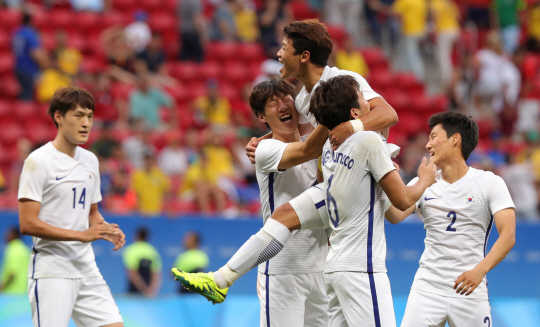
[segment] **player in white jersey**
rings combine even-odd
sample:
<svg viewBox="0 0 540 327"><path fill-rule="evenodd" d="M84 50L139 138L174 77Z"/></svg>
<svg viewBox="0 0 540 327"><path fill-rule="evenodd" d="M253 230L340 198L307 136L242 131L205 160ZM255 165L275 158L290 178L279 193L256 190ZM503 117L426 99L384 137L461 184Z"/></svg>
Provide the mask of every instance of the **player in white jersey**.
<svg viewBox="0 0 540 327"><path fill-rule="evenodd" d="M33 252L28 270L29 283L28 290L34 327L67 327L72 317L77 326L98 326L123 327L122 317L109 289L98 269L90 242L100 239L105 239L115 244L114 251L119 249L125 244L125 237L118 225L106 223L98 209L98 203L101 199L98 157L77 145L87 143L92 124L94 103L93 97L88 91L75 87L57 89L51 100L48 112L58 129L56 138L30 154L25 162L21 176L18 195L20 228L23 234L33 236Z"/></svg>
<svg viewBox="0 0 540 327"><path fill-rule="evenodd" d="M257 148L256 174L260 190L263 218L265 224L269 219L274 209L288 202L317 183L317 160L328 137L328 130L322 127L311 133L306 142L302 142L298 130L298 114L294 106L295 87L285 80L273 79L268 82L262 82L255 87L250 97L250 104L257 117L269 126L273 133L273 138L263 140ZM314 326L326 326L328 322L328 303L323 274L328 247L326 233L324 229L294 231L287 245L272 259L259 264L258 283L258 293L261 305L261 326L287 326L291 327ZM323 203L319 205L319 210L326 210Z"/></svg>
<svg viewBox="0 0 540 327"><path fill-rule="evenodd" d="M386 212L387 219L393 223L398 223L417 210L422 216L426 232L425 247L411 290L401 327L429 326L442 327L447 323L452 327L487 327L492 326L486 274L504 259L515 243L515 207L504 181L493 173L468 167L466 161L478 142L478 125L470 118L460 113L452 112L443 112L430 117L429 122L431 133L426 147L430 154L432 160L440 169L437 178L437 183L429 187L418 202L404 213L392 207ZM500 236L486 257L486 245L494 221Z"/></svg>

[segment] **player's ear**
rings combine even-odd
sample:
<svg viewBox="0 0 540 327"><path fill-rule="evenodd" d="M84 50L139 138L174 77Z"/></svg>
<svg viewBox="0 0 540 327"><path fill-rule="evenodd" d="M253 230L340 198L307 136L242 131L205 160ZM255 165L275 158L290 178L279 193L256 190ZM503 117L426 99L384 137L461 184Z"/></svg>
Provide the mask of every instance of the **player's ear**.
<svg viewBox="0 0 540 327"><path fill-rule="evenodd" d="M63 117L59 111L55 111L54 115L54 119L57 124L60 125L61 121L61 120Z"/></svg>
<svg viewBox="0 0 540 327"><path fill-rule="evenodd" d="M350 114L352 118L352 119L356 119L360 117L360 110L356 108L351 108L350 110Z"/></svg>
<svg viewBox="0 0 540 327"><path fill-rule="evenodd" d="M266 123L267 123L265 116L261 113L259 113L258 112L257 117L261 122Z"/></svg>
<svg viewBox="0 0 540 327"><path fill-rule="evenodd" d="M453 146L457 146L460 143L461 139L461 134L459 133L455 133L452 137L452 144Z"/></svg>
<svg viewBox="0 0 540 327"><path fill-rule="evenodd" d="M307 63L309 61L310 57L310 52L308 51L304 51L301 56L301 63Z"/></svg>

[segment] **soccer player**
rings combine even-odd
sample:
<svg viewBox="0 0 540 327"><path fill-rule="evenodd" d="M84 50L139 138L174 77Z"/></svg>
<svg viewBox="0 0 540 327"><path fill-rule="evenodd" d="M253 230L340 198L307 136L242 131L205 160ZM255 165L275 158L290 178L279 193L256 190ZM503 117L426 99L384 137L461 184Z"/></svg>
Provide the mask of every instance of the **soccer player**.
<svg viewBox="0 0 540 327"><path fill-rule="evenodd" d="M331 248L326 263L325 278L330 299L330 326L353 326L370 321L375 326L396 326L389 284L385 271L385 247L383 217L385 198L381 196L383 188L392 202L398 207L404 209L415 203L429 185L434 182L435 170L433 164L425 167L425 159L419 169L420 182L408 187L404 185L394 167L381 136L373 132L357 133L340 146L340 152L332 152L329 141L325 143L322 162L325 183L322 188L324 194L307 191L276 210L262 229L245 243L224 267L214 274L188 274L176 272L176 276L184 285L216 302L223 302L230 285L257 264L270 259L278 253L291 237L291 231L298 229L312 229L332 227L333 231L330 237ZM369 104L362 96L357 82L352 76L338 76L320 84L315 92L310 111L323 126L331 128L349 120L363 116L369 112ZM317 206L310 205L310 201L298 202L307 193L318 197L312 201L322 206L326 203L326 215L317 212ZM379 316L379 310L385 314Z"/></svg>
<svg viewBox="0 0 540 327"><path fill-rule="evenodd" d="M371 111L360 119L355 119L340 125L335 129L331 131L331 143L337 145L338 140L343 140L350 136L353 132L366 130L375 131L382 131L397 123L398 119L396 112L383 98L372 89L364 78L356 73L327 66L328 59L332 51L333 44L325 25L314 19L300 21L294 21L283 29L284 35L282 46L277 55L283 66L281 70L281 79L297 78L304 86L295 100L295 106L300 115L299 122L300 136L305 135L312 131L318 124L314 118L309 112L309 104L314 91L321 82L340 75L349 75L354 77L360 86L364 97L368 101ZM254 137L246 147L247 154L251 161L255 162L255 150L260 140ZM260 139L272 138L271 133Z"/></svg>
<svg viewBox="0 0 540 327"><path fill-rule="evenodd" d="M464 114L453 112L444 112L430 116L429 123L431 130L426 148L429 152L431 159L440 169L436 178L437 182L428 188L419 201L404 212L391 207L386 212L386 218L393 223L398 223L417 210L422 216L426 233L425 250L420 260L420 266L415 276L401 327L432 326L444 327L447 321L450 326L490 326L491 320L486 274L504 259L515 243L515 207L504 181L493 173L468 167L466 161L478 142L478 124ZM494 221L500 236L486 257L486 245Z"/></svg>
<svg viewBox="0 0 540 327"><path fill-rule="evenodd" d="M48 112L59 130L55 139L31 153L25 162L20 179L19 192L19 216L21 233L33 236L32 255L28 269L29 285L28 290L34 327L66 327L72 317L77 326L96 326L123 327L123 321L113 297L96 264L91 242L102 239L112 242L116 251L125 244L125 236L116 224L107 224L98 209L98 203L101 199L98 160L94 154L78 146L87 142L92 125L95 100L88 91L75 87L65 87L57 90L51 100Z"/></svg>

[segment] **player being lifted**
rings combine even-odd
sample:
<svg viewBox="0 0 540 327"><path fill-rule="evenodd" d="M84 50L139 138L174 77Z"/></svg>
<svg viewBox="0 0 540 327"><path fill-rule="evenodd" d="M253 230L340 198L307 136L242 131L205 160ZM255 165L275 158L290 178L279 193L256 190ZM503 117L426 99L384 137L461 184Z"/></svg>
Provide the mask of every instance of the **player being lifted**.
<svg viewBox="0 0 540 327"><path fill-rule="evenodd" d="M322 186L322 192L310 192L311 188L275 211L262 229L248 240L216 275L215 283L213 274L188 274L177 271L172 272L184 285L216 302L223 302L227 291L227 287L257 264L270 259L278 253L289 239L293 230L332 227L333 232L330 238L331 248L326 262L325 277L330 303L330 326L354 326L369 321L380 326L395 326L395 320L389 282L386 276L385 261L385 245L383 220L385 198L381 196L384 188L393 204L403 209L407 208L418 200L426 188L434 181L435 169L433 165L425 166L425 159L419 169L420 181L414 185L406 187L395 170L381 136L374 132L361 132L351 137L334 153L328 140L325 145L322 162L325 182ZM364 116L369 110L369 105L358 90L359 86L352 76L338 76L320 84L314 93L310 111L323 126L331 128L349 120ZM326 214L321 214L313 204L327 204ZM314 197L309 201L301 201L306 195Z"/></svg>
<svg viewBox="0 0 540 327"><path fill-rule="evenodd" d="M295 106L299 114L299 128L301 136L308 134L312 129L317 127L318 123L309 112L309 105L313 92L321 82L340 75L349 75L354 77L362 89L363 95L370 105L371 111L360 119L353 120L349 123L342 124L337 128L331 131L331 143L335 142L335 137L342 140L349 136L355 131L369 130L374 131L382 131L397 123L398 119L396 112L380 95L373 91L365 79L357 73L327 66L328 59L332 51L333 44L325 25L314 19L292 22L283 29L284 35L282 46L277 55L283 66L281 70L281 79L297 78L304 86L295 99ZM251 161L255 163L255 152L259 139L253 138L246 147L247 154ZM271 133L263 138L271 138Z"/></svg>
<svg viewBox="0 0 540 327"><path fill-rule="evenodd" d="M427 189L420 200L415 205L403 212L391 206L386 213L387 219L393 223L398 223L417 210L422 216L426 233L425 250L420 260L420 266L415 276L401 327L429 326L444 327L447 321L451 327L458 326L487 326L491 324L491 311L489 303L486 274L505 258L515 243L515 218L514 205L504 181L493 173L468 167L466 161L478 142L478 125L470 118L460 113L452 112L444 112L433 115L429 120L431 131L426 148L429 152L431 159L440 169L436 178L437 183ZM486 245L494 221L500 236L486 257Z"/></svg>
<svg viewBox="0 0 540 327"><path fill-rule="evenodd" d="M107 224L98 210L98 203L101 199L99 165L97 156L77 145L87 143L92 125L95 100L88 91L75 87L66 87L56 91L51 100L48 112L59 130L55 139L31 153L25 162L21 176L18 195L20 228L23 234L33 236L33 252L28 270L29 284L28 290L34 327L67 327L72 317L77 326L95 326L122 327L123 321L113 297L96 264L91 242L101 238L116 244L114 250L120 249L125 243L125 236L116 224Z"/></svg>

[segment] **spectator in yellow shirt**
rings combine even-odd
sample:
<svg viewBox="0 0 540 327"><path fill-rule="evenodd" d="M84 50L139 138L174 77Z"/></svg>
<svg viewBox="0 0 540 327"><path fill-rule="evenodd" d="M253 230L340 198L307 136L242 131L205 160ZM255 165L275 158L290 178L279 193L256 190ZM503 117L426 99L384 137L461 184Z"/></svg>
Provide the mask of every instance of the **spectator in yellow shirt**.
<svg viewBox="0 0 540 327"><path fill-rule="evenodd" d="M354 47L353 40L348 36L346 40L345 40L343 49L338 50L336 54L335 61L336 65L339 69L351 71L355 72L361 75L362 77L367 78L369 73L369 69L361 53L356 49Z"/></svg>
<svg viewBox="0 0 540 327"><path fill-rule="evenodd" d="M392 6L394 13L400 17L402 22L403 50L405 62L404 63L404 67L411 70L420 81L423 81L425 76L424 67L420 50L420 44L426 33L428 7L426 1L428 0L397 0Z"/></svg>
<svg viewBox="0 0 540 327"><path fill-rule="evenodd" d="M430 0L430 8L435 25L437 36L437 54L440 70L440 75L444 86L447 87L452 76L452 51L456 40L459 35L460 28L459 21L459 10L456 4L451 0Z"/></svg>
<svg viewBox="0 0 540 327"><path fill-rule="evenodd" d="M528 50L537 52L540 51L540 0L535 0L529 4L527 9L528 11L528 39L527 44Z"/></svg>
<svg viewBox="0 0 540 327"><path fill-rule="evenodd" d="M236 28L236 33L240 41L249 42L253 42L257 41L259 35L258 32L258 19L256 14L252 7L250 8L247 1L243 0L233 0L232 3L231 10L233 15L235 28Z"/></svg>
<svg viewBox="0 0 540 327"><path fill-rule="evenodd" d="M0 292L7 294L26 294L27 290L28 276L27 278L28 265L30 258L30 249L22 242L18 228L14 227L9 229L6 235L6 239L7 245L4 252L4 257L2 265L2 271L0 275Z"/></svg>
<svg viewBox="0 0 540 327"><path fill-rule="evenodd" d="M133 188L137 195L139 212L143 215L148 216L155 216L160 214L164 203L170 188L170 181L166 174L161 171L157 165L154 157L152 153L146 153L145 156L143 169L137 169L132 172L132 180Z"/></svg>
<svg viewBox="0 0 540 327"><path fill-rule="evenodd" d="M230 115L231 107L228 99L219 95L219 87L217 81L212 79L207 82L207 95L197 98L194 103L194 109L196 112L198 118L203 123L214 125L228 126L230 123Z"/></svg>
<svg viewBox="0 0 540 327"><path fill-rule="evenodd" d="M58 65L58 59L54 53L51 58L51 64L49 68L45 69L39 79L37 89L37 98L40 103L45 103L49 102L52 97L54 93L57 89L69 86L72 84L72 80L69 74L60 69Z"/></svg>
<svg viewBox="0 0 540 327"><path fill-rule="evenodd" d="M58 59L58 68L72 77L76 76L79 71L82 61L83 57L79 50L76 49L67 45L67 36L65 30L59 30L55 33L56 43L56 47L54 51Z"/></svg>

